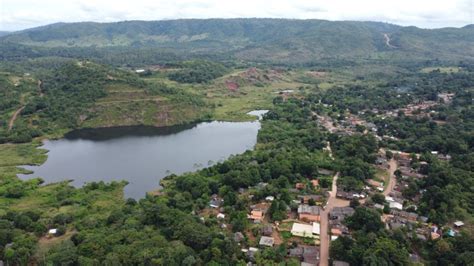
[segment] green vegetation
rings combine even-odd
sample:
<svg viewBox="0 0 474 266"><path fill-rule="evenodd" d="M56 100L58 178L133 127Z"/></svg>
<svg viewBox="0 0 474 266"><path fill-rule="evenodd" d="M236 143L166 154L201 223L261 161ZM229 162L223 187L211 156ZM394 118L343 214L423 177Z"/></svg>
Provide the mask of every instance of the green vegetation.
<svg viewBox="0 0 474 266"><path fill-rule="evenodd" d="M472 226L474 207L473 105L474 77L472 27L428 30L369 22L333 22L315 20L235 19L231 20L185 20L99 24L93 23L56 24L2 37L0 47L0 174L0 259L10 265L38 264L57 265L182 265L242 265L248 260L240 248L257 245L263 227L249 223L250 205L268 204L267 222L279 222L288 218L288 211L296 208L294 201L297 195L324 192L331 187L332 177L320 177L321 168L339 172L338 189L349 192L363 192L367 180L381 178L383 171L374 166L381 147L389 158L396 156L394 150L412 153L411 167L427 177L406 180L407 186L400 188L405 206L416 201L416 213L444 230L440 239L418 240L415 231L424 223L416 222L413 229L387 230L380 219L383 211L371 209L371 203L385 204L384 213L391 212L383 194L371 194L367 202L351 200L356 213L344 220L352 237L341 236L331 243L331 259L347 261L354 265L408 265L409 254L417 253L429 265L467 265L474 251ZM270 109L263 119L256 148L200 171L164 178L162 190L141 200L123 199L123 183L91 183L75 189L67 181L44 185L42 179L21 180L15 175L27 172L18 166L40 164L46 160L46 152L38 147L42 139L56 137L76 128L133 125L167 126L206 120L252 120L246 113L256 109ZM287 257L288 249L297 245L289 232L292 222L285 221L280 226L282 243L272 248L262 248L252 260L260 265L299 263ZM453 236L448 236L446 230L457 219L467 223ZM405 107L430 102L424 110L405 112ZM215 197L223 200L221 209L211 209L208 202ZM237 231L245 234L240 246L232 238ZM341 132L328 130L333 125L352 129ZM387 47L382 36L390 34L392 47ZM319 179L319 188L309 187L311 179ZM368 123L353 125L350 120L356 117ZM307 185L295 193L296 182ZM314 244L314 239L300 239L301 243ZM330 126L319 123L321 117L327 118ZM225 218L216 218L217 211L225 213ZM449 159L439 159L437 155L449 155ZM275 197L271 203L264 201L269 196ZM331 152L324 151L329 141ZM406 179L397 171L398 180ZM58 229L49 235L49 229Z"/></svg>
<svg viewBox="0 0 474 266"><path fill-rule="evenodd" d="M175 81L183 83L203 83L208 82L221 76L225 74L227 70L223 65L216 63L204 61L192 61L183 63L182 67L183 68L175 72L169 73L169 79Z"/></svg>
<svg viewBox="0 0 474 266"><path fill-rule="evenodd" d="M68 58L93 58L118 65L139 65L198 58L216 60L243 60L248 62L321 65L336 67L350 65L359 60L421 61L436 58L440 60L472 60L474 55L472 27L435 29L423 29L412 27L403 27L391 24L371 22L307 20L263 19L212 19L200 20L189 20L146 21L133 21L113 23L61 23L12 34L2 37L1 60L17 60L23 58L35 58L56 56ZM392 48L385 43L384 33L390 36Z"/></svg>

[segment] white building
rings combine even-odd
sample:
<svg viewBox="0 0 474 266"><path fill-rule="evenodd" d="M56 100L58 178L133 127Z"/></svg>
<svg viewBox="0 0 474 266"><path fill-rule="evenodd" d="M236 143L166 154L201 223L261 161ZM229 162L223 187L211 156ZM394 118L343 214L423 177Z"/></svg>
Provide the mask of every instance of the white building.
<svg viewBox="0 0 474 266"><path fill-rule="evenodd" d="M392 210L393 209L403 210L403 205L401 203L395 202L389 202L389 206Z"/></svg>
<svg viewBox="0 0 474 266"><path fill-rule="evenodd" d="M292 229L291 231L292 235L302 237L315 238L319 238L320 232L320 224L315 222L311 225L307 224L295 223L293 224Z"/></svg>
<svg viewBox="0 0 474 266"><path fill-rule="evenodd" d="M268 196L264 199L267 201L274 201L274 196Z"/></svg>

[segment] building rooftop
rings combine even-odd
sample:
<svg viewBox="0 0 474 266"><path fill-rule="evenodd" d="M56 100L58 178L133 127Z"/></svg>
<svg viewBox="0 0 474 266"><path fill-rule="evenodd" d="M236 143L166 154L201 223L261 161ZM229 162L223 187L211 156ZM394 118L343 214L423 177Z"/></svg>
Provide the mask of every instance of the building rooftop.
<svg viewBox="0 0 474 266"><path fill-rule="evenodd" d="M298 206L298 213L306 213L314 215L319 215L321 210L322 209L318 206L311 206L306 204L302 204Z"/></svg>
<svg viewBox="0 0 474 266"><path fill-rule="evenodd" d="M272 237L263 236L260 238L259 245L261 246L265 246L272 247L274 244L274 238Z"/></svg>

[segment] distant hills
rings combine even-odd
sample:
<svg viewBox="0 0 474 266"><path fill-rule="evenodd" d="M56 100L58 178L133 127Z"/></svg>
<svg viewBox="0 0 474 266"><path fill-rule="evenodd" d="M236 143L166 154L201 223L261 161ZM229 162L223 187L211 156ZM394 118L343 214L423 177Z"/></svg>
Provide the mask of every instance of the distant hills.
<svg viewBox="0 0 474 266"><path fill-rule="evenodd" d="M113 61L114 55L135 54L134 60L149 60L163 58L213 57L217 59L232 59L261 62L294 63L315 61L325 59L352 60L362 59L399 60L433 59L448 60L474 60L474 25L458 28L424 29L413 27L404 27L391 24L376 22L272 19L184 19L182 20L150 21L131 21L111 23L59 23L12 33L0 38L1 50L7 52L16 44L15 52L18 57L22 53L36 56L53 55L67 57L95 56L99 58L108 58ZM148 56L140 59L140 51ZM158 54L162 56L152 56Z"/></svg>

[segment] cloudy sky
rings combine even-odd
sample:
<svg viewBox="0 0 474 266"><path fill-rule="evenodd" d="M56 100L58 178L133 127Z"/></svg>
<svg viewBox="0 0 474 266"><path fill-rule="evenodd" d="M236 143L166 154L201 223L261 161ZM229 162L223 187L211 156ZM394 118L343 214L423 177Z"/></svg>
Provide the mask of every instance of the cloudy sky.
<svg viewBox="0 0 474 266"><path fill-rule="evenodd" d="M240 0L236 1L224 0L100 0L0 0L0 30L12 31L59 22L70 22L87 21L108 22L128 20L153 20L187 18L216 18L261 17L309 19L346 20L366 20L387 22L402 25L412 25L425 28L435 28L452 26L459 27L473 23L473 11L474 0Z"/></svg>

